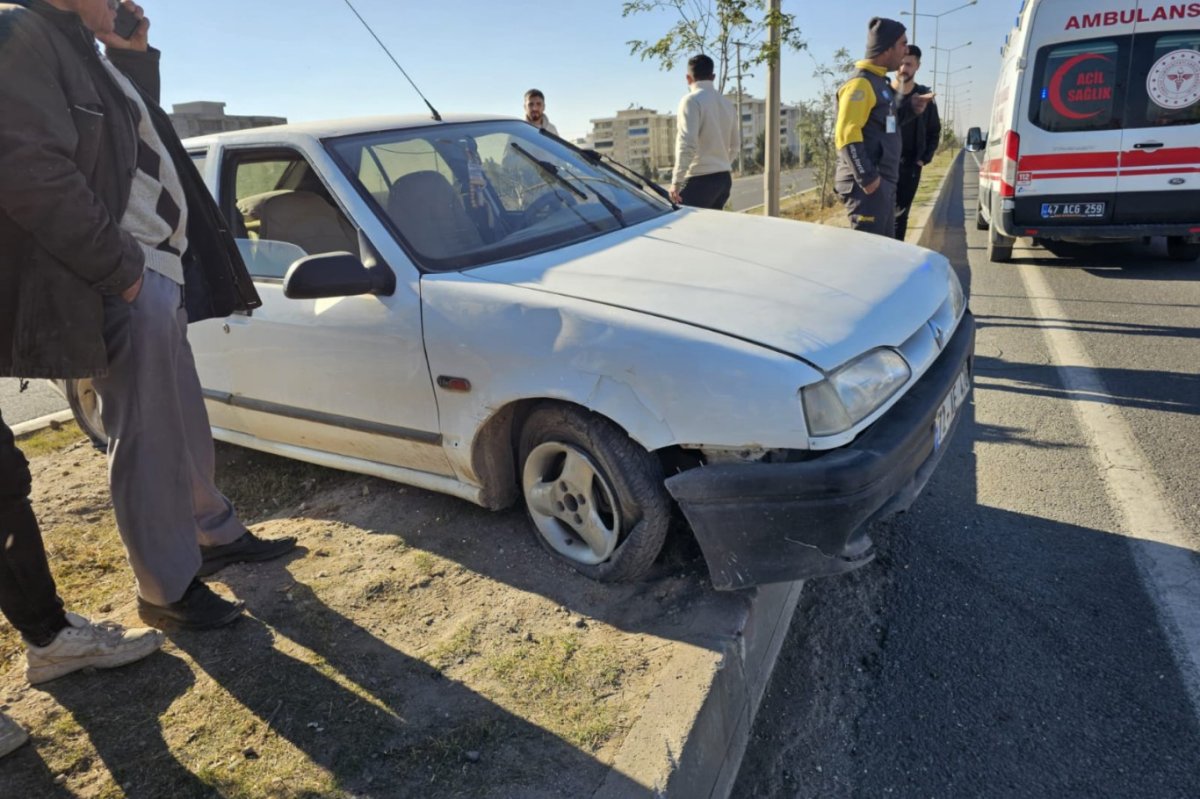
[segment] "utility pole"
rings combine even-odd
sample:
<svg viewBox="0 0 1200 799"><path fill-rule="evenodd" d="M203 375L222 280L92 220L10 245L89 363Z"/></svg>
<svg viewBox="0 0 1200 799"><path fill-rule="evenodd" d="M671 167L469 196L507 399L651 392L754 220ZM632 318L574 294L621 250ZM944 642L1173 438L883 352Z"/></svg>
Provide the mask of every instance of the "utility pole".
<svg viewBox="0 0 1200 799"><path fill-rule="evenodd" d="M778 217L780 213L780 145L781 108L780 53L781 40L780 21L780 0L771 0L769 36L771 56L768 66L767 111L766 130L764 138L765 150L764 177L765 204L767 216Z"/></svg>
<svg viewBox="0 0 1200 799"><path fill-rule="evenodd" d="M917 0L913 0L912 7L912 35L910 39L910 43L915 44L917 43L917 27L918 13L917 8L918 4Z"/></svg>

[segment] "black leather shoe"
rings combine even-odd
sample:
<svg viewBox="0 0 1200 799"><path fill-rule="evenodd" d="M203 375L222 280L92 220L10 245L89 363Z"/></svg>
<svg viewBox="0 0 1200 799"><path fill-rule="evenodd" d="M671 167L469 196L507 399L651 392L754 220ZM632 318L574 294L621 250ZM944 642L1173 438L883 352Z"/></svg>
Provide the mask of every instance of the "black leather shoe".
<svg viewBox="0 0 1200 799"><path fill-rule="evenodd" d="M231 623L242 615L244 604L240 601L229 601L219 596L200 580L194 578L180 601L161 606L153 604L138 597L138 614L142 621L151 626L166 630L199 630L220 627Z"/></svg>
<svg viewBox="0 0 1200 799"><path fill-rule="evenodd" d="M197 573L201 577L212 575L227 566L236 563L265 561L277 558L293 550L298 540L294 537L266 540L258 538L249 532L229 544L209 547L200 546L203 562Z"/></svg>

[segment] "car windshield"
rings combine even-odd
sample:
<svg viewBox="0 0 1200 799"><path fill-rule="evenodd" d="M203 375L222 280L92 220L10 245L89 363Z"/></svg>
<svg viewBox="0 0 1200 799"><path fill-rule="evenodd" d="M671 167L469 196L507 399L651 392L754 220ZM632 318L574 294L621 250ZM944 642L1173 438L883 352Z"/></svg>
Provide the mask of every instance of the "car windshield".
<svg viewBox="0 0 1200 799"><path fill-rule="evenodd" d="M552 250L655 218L672 210L672 206L610 170L593 163L567 145L520 121L495 121L386 131L330 140L325 143L362 194L422 267L434 271L457 270Z"/></svg>

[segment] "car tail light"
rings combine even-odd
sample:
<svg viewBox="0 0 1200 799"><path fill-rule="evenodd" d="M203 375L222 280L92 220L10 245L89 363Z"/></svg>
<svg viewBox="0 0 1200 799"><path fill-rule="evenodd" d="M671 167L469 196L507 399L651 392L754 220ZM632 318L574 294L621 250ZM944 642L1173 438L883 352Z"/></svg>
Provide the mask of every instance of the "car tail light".
<svg viewBox="0 0 1200 799"><path fill-rule="evenodd" d="M1004 134L1003 145L1004 152L1001 169L1001 184L1000 197L1010 198L1015 196L1015 188L1017 177L1020 139L1019 134L1013 131L1009 131Z"/></svg>

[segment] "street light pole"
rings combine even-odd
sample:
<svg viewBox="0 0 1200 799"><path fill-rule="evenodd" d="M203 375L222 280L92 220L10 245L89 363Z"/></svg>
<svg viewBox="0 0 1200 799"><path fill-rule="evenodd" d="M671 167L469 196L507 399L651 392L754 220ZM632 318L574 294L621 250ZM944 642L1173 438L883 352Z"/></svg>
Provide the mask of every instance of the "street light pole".
<svg viewBox="0 0 1200 799"><path fill-rule="evenodd" d="M743 173L744 169L743 157L744 149L744 144L742 140L743 134L742 107L742 80L741 65L742 63L740 54L742 43L740 42L734 42L736 50L737 66L737 100L736 107L738 139L738 162L737 166L739 176Z"/></svg>
<svg viewBox="0 0 1200 799"><path fill-rule="evenodd" d="M764 185L766 212L767 216L778 217L780 213L780 148L779 133L781 122L781 107L780 53L781 33L779 20L781 0L770 0L770 17L771 21L769 35L771 57L768 66L767 111L767 129L765 139Z"/></svg>
<svg viewBox="0 0 1200 799"><path fill-rule="evenodd" d="M904 11L899 12L903 16L908 15L912 17L913 22L914 40L917 20L921 16L933 18L935 22L934 57L934 84L933 88L935 93L937 88L938 47L940 28L940 18L947 15L978 4L978 0L972 0L959 6L937 14L919 13L916 9L916 0L914 0L912 12Z"/></svg>

